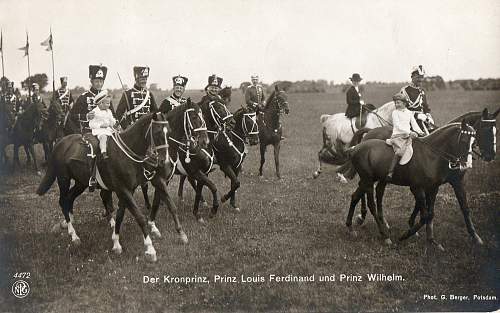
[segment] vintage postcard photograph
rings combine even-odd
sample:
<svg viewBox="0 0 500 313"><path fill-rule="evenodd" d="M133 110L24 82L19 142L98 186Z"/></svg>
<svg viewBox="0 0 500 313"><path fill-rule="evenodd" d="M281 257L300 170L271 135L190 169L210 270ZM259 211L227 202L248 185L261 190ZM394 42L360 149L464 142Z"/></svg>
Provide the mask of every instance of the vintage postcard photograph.
<svg viewBox="0 0 500 313"><path fill-rule="evenodd" d="M492 312L500 309L500 154L497 150L500 101L500 2L495 0L396 1L258 0L0 0L0 312L465 312Z"/></svg>

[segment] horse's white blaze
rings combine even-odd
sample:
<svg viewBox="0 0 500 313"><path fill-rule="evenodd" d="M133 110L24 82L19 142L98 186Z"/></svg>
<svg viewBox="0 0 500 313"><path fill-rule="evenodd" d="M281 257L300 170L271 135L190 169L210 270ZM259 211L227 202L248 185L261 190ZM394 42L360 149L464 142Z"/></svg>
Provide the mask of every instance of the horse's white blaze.
<svg viewBox="0 0 500 313"><path fill-rule="evenodd" d="M471 137L469 145L469 149L468 153L467 158L466 168L472 168L472 157L473 145L475 138L473 137Z"/></svg>
<svg viewBox="0 0 500 313"><path fill-rule="evenodd" d="M67 224L68 233L71 237L73 242L78 241L79 239L73 226L72 225L71 221L68 223Z"/></svg>
<svg viewBox="0 0 500 313"><path fill-rule="evenodd" d="M492 129L493 133L493 147L495 154L496 152L496 136L497 130L495 126L494 125Z"/></svg>

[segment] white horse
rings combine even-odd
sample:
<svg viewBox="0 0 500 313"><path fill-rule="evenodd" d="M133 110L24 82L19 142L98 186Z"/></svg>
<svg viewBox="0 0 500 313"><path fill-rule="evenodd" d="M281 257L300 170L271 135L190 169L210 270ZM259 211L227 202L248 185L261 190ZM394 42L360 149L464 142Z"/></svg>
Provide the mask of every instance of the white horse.
<svg viewBox="0 0 500 313"><path fill-rule="evenodd" d="M320 119L323 127L323 146L318 154L319 164L317 171L314 172L313 177L316 178L321 174L323 163L327 163L332 165L338 167L346 161L344 151L349 145L357 129L354 122L347 118L344 113L338 113L333 115L323 114ZM392 113L395 109L395 103L391 101L372 111L367 114L367 120L364 127L371 129L392 124ZM338 177L342 182L346 182L345 176L337 172Z"/></svg>

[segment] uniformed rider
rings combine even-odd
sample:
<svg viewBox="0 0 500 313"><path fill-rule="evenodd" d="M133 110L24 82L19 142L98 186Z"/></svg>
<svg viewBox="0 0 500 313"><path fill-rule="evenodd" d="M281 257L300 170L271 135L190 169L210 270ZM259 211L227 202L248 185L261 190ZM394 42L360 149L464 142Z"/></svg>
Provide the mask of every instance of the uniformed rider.
<svg viewBox="0 0 500 313"><path fill-rule="evenodd" d="M255 75L252 75L251 78L252 85L248 86L245 92L245 103L247 104L247 108L252 111L256 111L258 107L259 108L263 108L265 100L265 95L263 86L259 82L259 76Z"/></svg>
<svg viewBox="0 0 500 313"><path fill-rule="evenodd" d="M14 92L14 83L9 81L4 81L4 82L0 96L0 106L2 107L5 114L5 119L6 125L4 125L8 131L11 131L17 118L18 100Z"/></svg>
<svg viewBox="0 0 500 313"><path fill-rule="evenodd" d="M411 84L403 87L400 92L407 99L408 105L407 105L409 110L414 112L414 116L417 122L422 129L428 134L428 130L434 128L434 122L432 117L430 113L431 111L429 107L425 93L421 86L425 76L425 72L422 65L413 68L411 75Z"/></svg>
<svg viewBox="0 0 500 313"><path fill-rule="evenodd" d="M91 132L88 124L89 120L93 118L93 113L89 113L96 107L95 98L101 92L107 73L107 67L100 65L89 65L89 76L91 84L91 88L78 97L72 108L70 109L69 118L73 121L75 125L79 125L81 134ZM113 106L111 105L111 110L113 110Z"/></svg>
<svg viewBox="0 0 500 313"><path fill-rule="evenodd" d="M69 111L72 107L74 103L74 100L70 90L67 86L68 82L68 77L66 76L62 76L64 77L60 77L61 86L57 91L57 96L58 100L61 104L63 109L63 111L66 115Z"/></svg>
<svg viewBox="0 0 500 313"><path fill-rule="evenodd" d="M147 87L147 82L150 72L150 68L146 66L135 66L133 70L135 81L134 86L123 93L120 101L116 110L116 115L115 115L121 126L124 129L137 121L142 116L151 112L157 112L158 108L154 96Z"/></svg>
<svg viewBox="0 0 500 313"><path fill-rule="evenodd" d="M189 79L180 75L172 77L173 85L173 92L170 96L163 100L160 106L160 111L165 114L172 110L174 108L183 104L187 101L187 98L183 97L185 90L186 85Z"/></svg>

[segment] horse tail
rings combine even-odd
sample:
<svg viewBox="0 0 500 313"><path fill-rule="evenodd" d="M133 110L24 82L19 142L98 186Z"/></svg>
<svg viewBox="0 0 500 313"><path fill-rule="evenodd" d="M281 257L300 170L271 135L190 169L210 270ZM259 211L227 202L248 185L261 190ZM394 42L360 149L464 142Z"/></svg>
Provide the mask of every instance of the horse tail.
<svg viewBox="0 0 500 313"><path fill-rule="evenodd" d="M49 160L46 173L37 189L36 193L40 196L44 195L51 187L54 182L56 178L56 171L55 166L52 159L49 159Z"/></svg>
<svg viewBox="0 0 500 313"><path fill-rule="evenodd" d="M323 114L322 116L321 114L320 121L322 124L332 115L327 114Z"/></svg>
<svg viewBox="0 0 500 313"><path fill-rule="evenodd" d="M368 133L371 129L369 128L362 128L354 133L353 137L350 142L349 146L352 147L360 143L361 141L367 132Z"/></svg>

